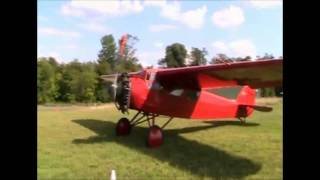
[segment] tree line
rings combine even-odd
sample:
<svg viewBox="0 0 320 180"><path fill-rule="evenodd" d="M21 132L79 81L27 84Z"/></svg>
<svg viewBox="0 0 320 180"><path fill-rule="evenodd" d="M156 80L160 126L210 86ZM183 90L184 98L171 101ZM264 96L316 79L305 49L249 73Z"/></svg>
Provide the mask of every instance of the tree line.
<svg viewBox="0 0 320 180"><path fill-rule="evenodd" d="M95 102L108 102L112 101L110 85L99 78L101 75L117 73L138 71L143 68L135 54L136 50L135 45L139 40L137 37L129 34L127 36L127 42L124 51L124 56L119 56L120 39L116 42L113 35L109 34L102 37L100 41L101 45L101 49L98 53L98 59L88 62L81 62L77 59L75 59L69 63L58 63L56 59L52 57L41 57L37 59L37 102L40 104L44 103L61 102L71 103L78 102L90 103ZM205 57L209 54L205 48L200 49L193 46L189 55L184 45L180 43L174 43L166 47L165 56L164 58L158 60L158 64L163 68L194 66L238 61L247 61L251 60L251 56L232 58L224 54L218 54L209 61ZM277 90L274 88L265 88L261 90L263 96L273 96L277 94ZM257 57L257 59L270 59L274 58L271 54L266 54L261 57ZM278 91L283 90L278 88Z"/></svg>

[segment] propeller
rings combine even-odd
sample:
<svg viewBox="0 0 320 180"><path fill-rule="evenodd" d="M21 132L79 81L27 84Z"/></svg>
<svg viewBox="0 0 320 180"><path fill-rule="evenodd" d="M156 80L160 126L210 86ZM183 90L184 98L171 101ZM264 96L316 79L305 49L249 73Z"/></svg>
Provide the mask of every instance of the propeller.
<svg viewBox="0 0 320 180"><path fill-rule="evenodd" d="M121 110L122 113L128 112L128 110L130 103L130 82L128 73L122 73L120 74L116 73L118 74L104 75L103 75L99 77L108 82L112 82L111 88L112 87L113 100L117 109L120 110Z"/></svg>
<svg viewBox="0 0 320 180"><path fill-rule="evenodd" d="M112 82L113 97L113 101L115 102L115 107L123 113L127 112L128 114L128 110L130 103L130 83L129 74L125 72L120 74L118 73L109 75L105 75L99 76L104 80L110 82ZM124 53L127 41L127 34L124 34L121 38L120 43L120 47L118 59L120 61L124 55Z"/></svg>

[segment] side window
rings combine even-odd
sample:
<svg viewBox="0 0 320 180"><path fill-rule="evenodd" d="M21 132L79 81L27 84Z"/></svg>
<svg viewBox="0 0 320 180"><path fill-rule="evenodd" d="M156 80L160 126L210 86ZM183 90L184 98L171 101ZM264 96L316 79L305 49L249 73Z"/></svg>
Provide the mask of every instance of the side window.
<svg viewBox="0 0 320 180"><path fill-rule="evenodd" d="M160 85L160 83L156 81L155 81L154 80L151 86L151 89L156 90L160 90L164 88Z"/></svg>
<svg viewBox="0 0 320 180"><path fill-rule="evenodd" d="M209 92L223 97L229 99L233 100L237 99L238 96L242 88L242 86L238 86L234 87L229 87L219 88L207 90Z"/></svg>
<svg viewBox="0 0 320 180"><path fill-rule="evenodd" d="M174 89L176 90L172 90L169 94L176 96L181 96L183 94L184 90L182 89Z"/></svg>
<svg viewBox="0 0 320 180"><path fill-rule="evenodd" d="M198 91L191 90L187 90L186 95L189 99L194 101L197 100L200 94L200 92Z"/></svg>

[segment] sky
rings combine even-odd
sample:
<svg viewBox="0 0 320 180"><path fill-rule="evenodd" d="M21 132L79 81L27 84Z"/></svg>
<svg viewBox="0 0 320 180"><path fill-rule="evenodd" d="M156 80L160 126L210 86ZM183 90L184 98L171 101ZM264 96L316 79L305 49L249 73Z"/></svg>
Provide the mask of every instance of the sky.
<svg viewBox="0 0 320 180"><path fill-rule="evenodd" d="M208 52L207 59L209 60L218 53L223 53L232 57L243 57L248 55L254 57L268 53L278 57L283 55L283 5L281 0L245 0L239 1L225 0L206 1L186 0L140 0L104 1L100 0L92 1L79 0L75 1L58 1L38 0L37 30L38 38L38 57L55 57L59 63L67 63L77 58L80 62L95 61L101 48L100 39L105 35L112 34L117 41L123 33L127 33L138 37L139 39L135 46L137 50L136 55L143 66L157 66L157 61L165 56L165 47L177 42L185 45L189 53L193 46L200 49L205 48Z"/></svg>

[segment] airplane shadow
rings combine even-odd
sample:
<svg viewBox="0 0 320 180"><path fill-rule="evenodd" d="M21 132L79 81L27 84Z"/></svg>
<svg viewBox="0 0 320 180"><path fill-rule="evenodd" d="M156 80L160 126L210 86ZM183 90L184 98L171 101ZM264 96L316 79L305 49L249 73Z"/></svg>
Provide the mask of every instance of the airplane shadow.
<svg viewBox="0 0 320 180"><path fill-rule="evenodd" d="M145 127L140 127L138 126L133 128L129 137L117 137L115 134L115 124L109 121L90 119L81 119L72 121L96 133L98 135L82 139L74 139L72 143L79 144L89 144L103 142L115 142L140 152L156 158L161 161L167 162L174 167L176 167L200 176L208 176L213 178L224 179L233 178L240 179L252 174L256 173L261 169L262 165L251 160L243 157L236 156L214 147L199 143L199 142L186 139L178 135L180 134L207 129L229 124L232 125L241 125L237 122L215 122L211 125L194 127L190 127L179 129L172 129L164 130L164 144L160 147L156 149L151 149L146 147L146 138L149 130ZM255 126L259 124L249 123L246 126ZM134 140L138 138L142 139L140 141Z"/></svg>

